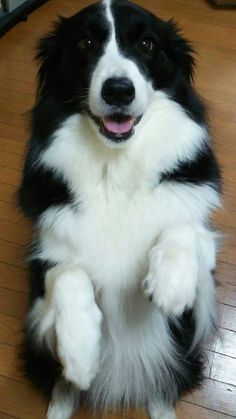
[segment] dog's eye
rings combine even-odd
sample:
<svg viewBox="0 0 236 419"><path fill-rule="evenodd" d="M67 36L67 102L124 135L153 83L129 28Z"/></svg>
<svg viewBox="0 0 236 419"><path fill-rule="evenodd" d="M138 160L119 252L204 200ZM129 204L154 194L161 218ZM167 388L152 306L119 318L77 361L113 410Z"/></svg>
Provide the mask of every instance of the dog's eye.
<svg viewBox="0 0 236 419"><path fill-rule="evenodd" d="M92 50L94 47L94 43L91 39L87 38L80 40L77 45L79 49L84 50L84 51L87 50Z"/></svg>
<svg viewBox="0 0 236 419"><path fill-rule="evenodd" d="M152 51L154 46L153 42L151 42L153 41L149 39L145 39L140 42L139 47L142 51L148 53Z"/></svg>

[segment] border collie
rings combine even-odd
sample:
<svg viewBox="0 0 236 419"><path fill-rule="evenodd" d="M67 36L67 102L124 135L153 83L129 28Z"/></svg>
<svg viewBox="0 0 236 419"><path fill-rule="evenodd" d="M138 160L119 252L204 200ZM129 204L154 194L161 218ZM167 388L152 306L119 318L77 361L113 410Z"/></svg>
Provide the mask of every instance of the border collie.
<svg viewBox="0 0 236 419"><path fill-rule="evenodd" d="M192 85L194 60L192 47L180 34L174 21L165 22L140 7L125 0L106 0L91 5L70 18L60 18L54 29L39 42L37 58L41 61L38 77L39 83L37 101L32 114L31 135L19 195L20 204L26 216L33 222L35 234L29 259L31 286L30 308L26 324L24 352L26 370L31 379L50 395L51 399L47 414L47 419L68 419L82 400L94 409L145 407L152 419L175 419L174 407L182 393L198 386L201 382L203 362L202 342L215 328L217 317L215 287L212 272L215 266L216 232L210 227L209 220L212 210L220 205L220 178L218 166L212 151L204 108Z"/></svg>

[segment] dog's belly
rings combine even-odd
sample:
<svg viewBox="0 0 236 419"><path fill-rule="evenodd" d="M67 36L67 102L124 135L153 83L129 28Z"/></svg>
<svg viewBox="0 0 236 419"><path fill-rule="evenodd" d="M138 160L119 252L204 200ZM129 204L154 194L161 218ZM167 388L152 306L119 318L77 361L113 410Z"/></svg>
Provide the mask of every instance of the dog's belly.
<svg viewBox="0 0 236 419"><path fill-rule="evenodd" d="M151 302L144 298L141 290L137 288L130 295L121 292L114 296L112 290L104 291L102 297L103 323L103 334L101 352L101 362L99 371L88 393L89 401L96 407L106 408L111 406L115 408L121 405L128 406L146 406L149 400L162 394L163 385L175 392L171 380L170 368L178 370L176 354L169 330L167 317Z"/></svg>

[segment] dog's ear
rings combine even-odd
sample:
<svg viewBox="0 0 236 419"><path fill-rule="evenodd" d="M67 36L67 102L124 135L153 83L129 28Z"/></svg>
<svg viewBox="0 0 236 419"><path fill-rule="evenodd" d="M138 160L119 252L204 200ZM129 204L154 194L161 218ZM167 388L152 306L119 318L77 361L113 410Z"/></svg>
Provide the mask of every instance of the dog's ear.
<svg viewBox="0 0 236 419"><path fill-rule="evenodd" d="M189 81L192 81L194 74L194 67L195 61L193 55L195 52L190 42L186 40L182 37L181 32L175 20L171 18L171 20L167 22L167 40L168 44L167 49L169 57L173 65L173 71L180 73L183 76Z"/></svg>
<svg viewBox="0 0 236 419"><path fill-rule="evenodd" d="M41 96L45 85L50 78L53 70L55 72L56 67L55 64L61 49L60 44L61 34L65 25L67 18L59 17L57 21L54 23L53 28L51 32L45 35L38 41L36 49L36 58L40 63L39 70L37 76L38 84L38 88L37 92L38 96Z"/></svg>

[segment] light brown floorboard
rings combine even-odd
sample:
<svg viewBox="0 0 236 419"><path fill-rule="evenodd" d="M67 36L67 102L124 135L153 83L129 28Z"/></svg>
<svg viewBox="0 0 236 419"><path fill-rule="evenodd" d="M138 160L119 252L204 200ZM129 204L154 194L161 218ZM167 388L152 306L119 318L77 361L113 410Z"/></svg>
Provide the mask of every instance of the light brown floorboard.
<svg viewBox="0 0 236 419"><path fill-rule="evenodd" d="M236 199L236 115L235 111L236 101L236 10L213 9L206 0L146 0L138 0L139 5L144 5L161 17L167 19L175 17L183 29L183 34L193 41L198 53L197 58L196 86L208 105L212 132L217 156L223 169L224 191L224 211L219 212L214 218L216 225L225 235L219 254L219 263L215 274L220 284L218 290L218 299L220 303L220 319L221 333L207 344L207 361L205 371L206 380L203 389L194 392L179 403L177 410L179 419L225 419L236 416L236 389L235 372L236 354ZM87 4L89 0L51 0L31 14L27 22L21 22L4 36L0 41L0 239L0 419L14 418L31 419L43 418L46 410L46 402L37 391L33 389L23 376L21 371L18 350L22 337L22 327L26 312L28 291L25 265L26 245L31 233L29 225L16 208L15 196L20 177L20 173L26 141L27 114L34 103L36 64L33 60L35 44L39 36L51 27L51 21L59 14L68 16ZM147 419L146 413L139 411L130 410L124 417L135 419ZM93 413L83 410L74 418L93 419ZM113 419L121 417L119 413L109 413L102 419Z"/></svg>

